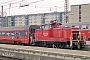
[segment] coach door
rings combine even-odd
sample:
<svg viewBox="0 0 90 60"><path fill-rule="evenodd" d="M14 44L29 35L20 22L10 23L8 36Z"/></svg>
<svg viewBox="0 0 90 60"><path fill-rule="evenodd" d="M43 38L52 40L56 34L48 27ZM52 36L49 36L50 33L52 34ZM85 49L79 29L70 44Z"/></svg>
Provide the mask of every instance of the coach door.
<svg viewBox="0 0 90 60"><path fill-rule="evenodd" d="M27 30L23 30L21 31L20 32L20 38L18 39L20 39L22 43L28 43L28 31Z"/></svg>

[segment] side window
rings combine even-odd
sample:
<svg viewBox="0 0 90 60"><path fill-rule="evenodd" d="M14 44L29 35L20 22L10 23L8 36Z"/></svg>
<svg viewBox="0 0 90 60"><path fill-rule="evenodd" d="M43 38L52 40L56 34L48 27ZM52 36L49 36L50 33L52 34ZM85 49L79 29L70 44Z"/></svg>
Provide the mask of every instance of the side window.
<svg viewBox="0 0 90 60"><path fill-rule="evenodd" d="M43 30L45 27L45 26L41 26Z"/></svg>
<svg viewBox="0 0 90 60"><path fill-rule="evenodd" d="M15 32L15 36L20 36L20 32L18 31L19 32Z"/></svg>
<svg viewBox="0 0 90 60"><path fill-rule="evenodd" d="M10 32L6 32L6 36L10 36Z"/></svg>
<svg viewBox="0 0 90 60"><path fill-rule="evenodd" d="M48 25L45 25L45 29L48 29Z"/></svg>
<svg viewBox="0 0 90 60"><path fill-rule="evenodd" d="M25 31L25 36L29 35L28 34L28 31Z"/></svg>
<svg viewBox="0 0 90 60"><path fill-rule="evenodd" d="M50 28L54 28L54 24L50 24Z"/></svg>
<svg viewBox="0 0 90 60"><path fill-rule="evenodd" d="M5 32L2 32L2 36L5 36Z"/></svg>
<svg viewBox="0 0 90 60"><path fill-rule="evenodd" d="M48 29L48 25L44 25L43 24L42 29Z"/></svg>
<svg viewBox="0 0 90 60"><path fill-rule="evenodd" d="M81 29L86 29L86 25L82 25Z"/></svg>
<svg viewBox="0 0 90 60"><path fill-rule="evenodd" d="M15 32L11 32L11 36L15 36Z"/></svg>
<svg viewBox="0 0 90 60"><path fill-rule="evenodd" d="M20 31L20 36L27 36L27 31Z"/></svg>
<svg viewBox="0 0 90 60"><path fill-rule="evenodd" d="M74 26L77 28L79 28L79 25Z"/></svg>
<svg viewBox="0 0 90 60"><path fill-rule="evenodd" d="M90 25L89 24L88 29L90 29Z"/></svg>
<svg viewBox="0 0 90 60"><path fill-rule="evenodd" d="M2 33L0 31L0 36L2 36Z"/></svg>

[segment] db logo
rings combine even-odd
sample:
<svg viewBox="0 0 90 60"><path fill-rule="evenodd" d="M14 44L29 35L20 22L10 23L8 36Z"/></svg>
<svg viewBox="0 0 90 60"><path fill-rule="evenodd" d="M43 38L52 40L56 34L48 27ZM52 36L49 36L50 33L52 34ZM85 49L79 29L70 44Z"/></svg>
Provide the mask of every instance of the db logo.
<svg viewBox="0 0 90 60"><path fill-rule="evenodd" d="M43 33L44 36L47 36L49 34L47 33Z"/></svg>

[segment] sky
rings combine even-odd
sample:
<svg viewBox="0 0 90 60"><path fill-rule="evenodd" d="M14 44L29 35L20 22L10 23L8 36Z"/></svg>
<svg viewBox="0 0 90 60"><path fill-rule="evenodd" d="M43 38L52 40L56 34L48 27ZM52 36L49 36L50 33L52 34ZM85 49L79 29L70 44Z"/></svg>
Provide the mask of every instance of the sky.
<svg viewBox="0 0 90 60"><path fill-rule="evenodd" d="M64 10L64 1L66 0L44 0L40 2L34 3L31 2L41 1L39 0L1 0L0 2L0 6L2 6L3 4L4 8L3 6L4 12L6 12L8 16L11 15L16 15L29 14L43 13L58 11L59 12L65 11ZM69 9L71 5L84 4L90 3L90 0L69 0ZM29 6L21 7L19 7L26 4L29 4ZM0 10L1 12L1 7ZM11 2L11 6L10 4Z"/></svg>

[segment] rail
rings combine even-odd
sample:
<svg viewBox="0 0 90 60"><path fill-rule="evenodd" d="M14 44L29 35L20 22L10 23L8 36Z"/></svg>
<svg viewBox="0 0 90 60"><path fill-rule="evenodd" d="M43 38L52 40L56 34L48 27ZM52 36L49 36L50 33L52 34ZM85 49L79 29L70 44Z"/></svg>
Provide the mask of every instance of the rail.
<svg viewBox="0 0 90 60"><path fill-rule="evenodd" d="M56 53L56 52L50 52L50 51L32 50L33 48L30 50L30 49L24 49L24 48L21 48L21 49L17 47L17 48L14 49L14 48L11 48L11 47L2 47L0 46L0 54L1 56L7 56L7 57L16 57L16 58L23 58L23 57L21 56L22 54L27 54L27 55L38 55L38 56L44 56L45 57L46 56L46 57L58 58L58 59L60 58L60 59L68 59L68 60L90 60L90 56L86 56L86 55L78 55L78 54L68 54L68 53L60 53L58 52ZM48 50L47 48L46 49ZM57 49L56 49L57 52ZM17 54L19 54L17 55ZM14 46L13 46L14 47ZM52 49L53 50L53 49ZM21 55L20 55L21 54ZM20 56L19 55L20 55ZM24 58L25 58L25 57Z"/></svg>

